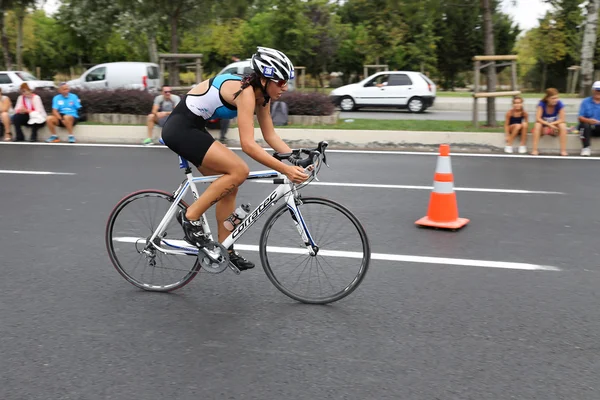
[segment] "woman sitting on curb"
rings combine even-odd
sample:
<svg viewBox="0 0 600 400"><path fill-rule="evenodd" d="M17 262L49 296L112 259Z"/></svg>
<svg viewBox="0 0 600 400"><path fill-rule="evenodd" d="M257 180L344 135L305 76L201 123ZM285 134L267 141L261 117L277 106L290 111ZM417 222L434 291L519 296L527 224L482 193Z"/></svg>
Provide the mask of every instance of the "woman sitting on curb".
<svg viewBox="0 0 600 400"><path fill-rule="evenodd" d="M36 142L38 129L44 126L46 122L47 114L45 110L40 96L32 92L30 88L26 82L23 82L20 87L21 94L18 98L15 105L15 114L13 118L13 122L15 126L16 134L16 141L25 141L24 135L21 127L28 124L32 130L30 138L30 142Z"/></svg>
<svg viewBox="0 0 600 400"><path fill-rule="evenodd" d="M536 122L533 131L533 147L531 155L539 155L538 148L539 141L542 134L554 136L559 135L560 153L561 156L567 156L566 146L567 142L567 130L564 104L559 99L559 91L553 88L546 89L546 95L540 102L537 107L536 114Z"/></svg>
<svg viewBox="0 0 600 400"><path fill-rule="evenodd" d="M527 149L526 145L528 129L528 114L523 107L523 98L519 96L514 96L512 104L512 108L506 113L504 129L505 127L506 140L505 153L513 153L513 149L512 145L513 141L517 135L521 134L520 146L517 151L521 154L527 153Z"/></svg>

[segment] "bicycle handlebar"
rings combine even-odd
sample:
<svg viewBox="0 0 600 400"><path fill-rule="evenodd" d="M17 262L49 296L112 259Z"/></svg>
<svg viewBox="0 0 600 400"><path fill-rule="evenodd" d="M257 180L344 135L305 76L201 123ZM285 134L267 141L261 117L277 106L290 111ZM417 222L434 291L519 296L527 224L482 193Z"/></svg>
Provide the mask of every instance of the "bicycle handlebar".
<svg viewBox="0 0 600 400"><path fill-rule="evenodd" d="M300 166L306 169L308 167L313 164L317 162L318 158L321 157L327 166L325 151L328 145L328 141L321 141L316 148L312 149L294 149L289 153L273 153L273 157L274 157L280 161L287 160L293 165ZM308 155L308 157L302 159L302 155Z"/></svg>

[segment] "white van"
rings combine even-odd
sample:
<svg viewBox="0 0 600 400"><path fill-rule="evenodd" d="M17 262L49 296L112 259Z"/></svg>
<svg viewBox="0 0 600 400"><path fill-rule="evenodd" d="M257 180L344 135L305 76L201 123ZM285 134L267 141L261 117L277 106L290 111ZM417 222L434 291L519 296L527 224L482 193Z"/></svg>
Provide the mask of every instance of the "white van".
<svg viewBox="0 0 600 400"><path fill-rule="evenodd" d="M96 65L82 74L80 78L66 82L73 88L92 89L120 89L159 90L160 81L159 76L159 67L157 64L144 62L115 62Z"/></svg>

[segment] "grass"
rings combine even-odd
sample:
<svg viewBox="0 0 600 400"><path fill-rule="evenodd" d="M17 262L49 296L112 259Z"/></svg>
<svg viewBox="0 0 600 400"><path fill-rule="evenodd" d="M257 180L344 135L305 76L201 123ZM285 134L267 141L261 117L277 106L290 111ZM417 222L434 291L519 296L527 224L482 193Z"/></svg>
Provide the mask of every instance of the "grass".
<svg viewBox="0 0 600 400"><path fill-rule="evenodd" d="M472 92L462 92L442 91L438 90L435 96L442 97L459 97L472 98ZM522 93L521 96L525 98L531 98L542 99L545 94L541 93ZM563 98L579 98L578 94L566 93L560 93L559 96ZM502 96L505 97L507 96Z"/></svg>
<svg viewBox="0 0 600 400"><path fill-rule="evenodd" d="M481 126L476 129L469 121L449 121L427 120L384 120L362 119L353 119L351 123L341 119L335 124L329 125L324 124L320 125L295 125L279 126L275 129L339 129L362 130L396 130L419 131L467 132L503 132L503 121L498 121L498 127L494 128L486 128ZM238 128L232 124L231 128Z"/></svg>

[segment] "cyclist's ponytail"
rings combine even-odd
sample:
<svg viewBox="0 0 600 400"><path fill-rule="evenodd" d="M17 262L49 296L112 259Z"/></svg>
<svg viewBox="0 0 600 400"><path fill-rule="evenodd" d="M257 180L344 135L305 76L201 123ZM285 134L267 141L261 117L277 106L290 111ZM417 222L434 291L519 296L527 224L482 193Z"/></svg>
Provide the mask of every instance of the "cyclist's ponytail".
<svg viewBox="0 0 600 400"><path fill-rule="evenodd" d="M261 89L263 93L265 100L264 107L269 101L269 97L266 92L266 88L262 84L259 76L256 72L252 72L251 74L244 76L241 82L241 88L234 95L234 99L236 99L242 91L248 87L257 88Z"/></svg>

